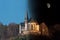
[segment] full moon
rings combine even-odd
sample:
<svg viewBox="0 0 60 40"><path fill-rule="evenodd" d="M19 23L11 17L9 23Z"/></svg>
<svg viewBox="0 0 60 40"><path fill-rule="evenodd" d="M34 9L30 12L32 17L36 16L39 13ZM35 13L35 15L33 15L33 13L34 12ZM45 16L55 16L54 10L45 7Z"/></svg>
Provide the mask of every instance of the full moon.
<svg viewBox="0 0 60 40"><path fill-rule="evenodd" d="M47 7L50 8L51 7L50 3L47 3Z"/></svg>

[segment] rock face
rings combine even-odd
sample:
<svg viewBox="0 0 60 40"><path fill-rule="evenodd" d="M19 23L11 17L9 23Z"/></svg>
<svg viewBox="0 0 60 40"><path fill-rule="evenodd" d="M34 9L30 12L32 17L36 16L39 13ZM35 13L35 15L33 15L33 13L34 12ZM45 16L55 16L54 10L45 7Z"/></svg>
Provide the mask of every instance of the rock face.
<svg viewBox="0 0 60 40"><path fill-rule="evenodd" d="M41 33L42 34L35 34L37 35L31 34L29 34L30 40L55 40L60 39L60 24L56 24L52 26L49 28L47 26L44 22L42 22L39 27L41 27L39 29ZM7 26L5 25L0 24L0 39L3 40L7 40L12 39L18 36L19 29L17 28L19 27L18 24L11 24ZM53 27L53 28L52 29L52 27Z"/></svg>
<svg viewBox="0 0 60 40"><path fill-rule="evenodd" d="M49 36L49 31L47 26L44 22L40 24L41 34L44 35Z"/></svg>

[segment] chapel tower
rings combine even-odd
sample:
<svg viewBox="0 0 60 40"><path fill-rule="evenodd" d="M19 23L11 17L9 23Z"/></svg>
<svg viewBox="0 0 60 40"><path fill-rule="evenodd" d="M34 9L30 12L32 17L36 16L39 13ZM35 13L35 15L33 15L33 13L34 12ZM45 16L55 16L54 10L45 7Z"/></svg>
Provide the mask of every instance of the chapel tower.
<svg viewBox="0 0 60 40"><path fill-rule="evenodd" d="M29 29L28 28L28 11L25 16L25 30Z"/></svg>

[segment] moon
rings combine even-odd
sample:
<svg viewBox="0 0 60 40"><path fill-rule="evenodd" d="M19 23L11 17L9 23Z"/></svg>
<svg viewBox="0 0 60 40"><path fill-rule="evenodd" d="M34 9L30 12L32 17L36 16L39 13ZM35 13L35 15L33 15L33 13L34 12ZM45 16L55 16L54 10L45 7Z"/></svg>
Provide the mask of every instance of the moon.
<svg viewBox="0 0 60 40"><path fill-rule="evenodd" d="M47 7L50 8L51 7L50 3L47 3Z"/></svg>

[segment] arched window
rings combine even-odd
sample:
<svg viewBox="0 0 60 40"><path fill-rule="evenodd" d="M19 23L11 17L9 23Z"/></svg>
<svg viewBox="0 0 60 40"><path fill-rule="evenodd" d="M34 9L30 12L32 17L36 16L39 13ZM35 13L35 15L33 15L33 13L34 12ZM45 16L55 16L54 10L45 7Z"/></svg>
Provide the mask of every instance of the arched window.
<svg viewBox="0 0 60 40"><path fill-rule="evenodd" d="M31 25L31 30L33 30L33 25Z"/></svg>

